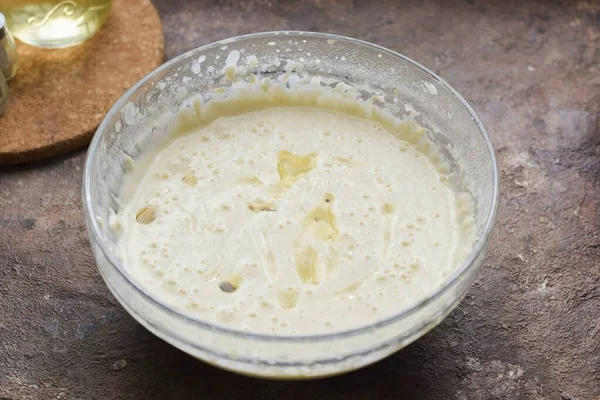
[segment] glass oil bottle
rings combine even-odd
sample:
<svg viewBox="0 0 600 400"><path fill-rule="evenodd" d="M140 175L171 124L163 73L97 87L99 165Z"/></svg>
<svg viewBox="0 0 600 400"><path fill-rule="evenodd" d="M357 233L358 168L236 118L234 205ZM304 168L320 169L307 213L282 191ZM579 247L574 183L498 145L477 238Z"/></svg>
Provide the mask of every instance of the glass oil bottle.
<svg viewBox="0 0 600 400"><path fill-rule="evenodd" d="M0 11L6 15L8 26L14 37L28 44L39 47L54 48L61 48L73 46L88 40L97 32L104 23L110 12L112 0L0 0Z"/></svg>

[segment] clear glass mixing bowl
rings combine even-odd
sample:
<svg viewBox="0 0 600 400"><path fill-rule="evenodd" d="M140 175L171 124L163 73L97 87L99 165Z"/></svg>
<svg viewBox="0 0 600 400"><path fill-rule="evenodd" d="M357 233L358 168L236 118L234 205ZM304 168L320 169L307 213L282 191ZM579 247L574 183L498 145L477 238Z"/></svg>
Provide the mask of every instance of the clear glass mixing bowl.
<svg viewBox="0 0 600 400"><path fill-rule="evenodd" d="M98 129L90 145L84 170L83 207L92 249L101 274L112 292L129 313L154 334L191 355L222 368L255 376L285 378L306 378L331 375L356 369L379 360L404 347L433 328L457 305L473 282L480 267L496 213L499 189L498 171L491 143L479 119L461 96L437 75L410 59L387 49L358 40L326 34L303 32L267 32L231 38L195 49L163 65L137 83L113 106ZM223 65L232 53L249 62L246 78L283 76L301 69L303 75L325 77L330 82L340 82L362 88L360 93L399 118L411 116L425 128L429 137L452 163L454 170L465 182L475 201L478 241L469 257L456 272L426 298L408 309L398 309L396 314L379 322L336 333L306 336L282 336L250 333L211 324L174 309L149 292L130 275L120 260L117 242L109 221L119 206L119 187L130 163L146 150L159 144L166 134L169 113L191 107L189 99L201 93L205 102L211 101L211 93L222 93L232 82L225 79Z"/></svg>

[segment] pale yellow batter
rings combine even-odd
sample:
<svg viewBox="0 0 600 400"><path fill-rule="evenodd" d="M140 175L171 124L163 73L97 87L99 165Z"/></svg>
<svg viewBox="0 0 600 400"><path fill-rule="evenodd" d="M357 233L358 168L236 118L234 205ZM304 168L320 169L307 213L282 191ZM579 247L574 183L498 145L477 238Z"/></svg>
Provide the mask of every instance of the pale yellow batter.
<svg viewBox="0 0 600 400"><path fill-rule="evenodd" d="M127 270L156 296L179 309L205 321L246 331L295 335L331 332L359 327L401 311L428 295L462 264L475 242L471 198L447 182L439 154L415 146L415 133L423 130L412 122L399 123L393 132L371 119L325 108L284 106L260 108L209 120L173 141L153 158L147 167L137 169L127 183L130 193L117 216L122 254Z"/></svg>

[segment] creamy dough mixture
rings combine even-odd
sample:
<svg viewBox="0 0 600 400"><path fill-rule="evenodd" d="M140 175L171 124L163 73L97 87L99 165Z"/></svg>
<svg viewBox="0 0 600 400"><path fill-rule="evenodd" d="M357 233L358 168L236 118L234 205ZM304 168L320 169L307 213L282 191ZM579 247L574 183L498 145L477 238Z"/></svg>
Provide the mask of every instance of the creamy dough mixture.
<svg viewBox="0 0 600 400"><path fill-rule="evenodd" d="M460 266L476 242L471 199L451 185L439 156L428 156L409 139L423 129L413 122L401 123L393 133L374 120L325 108L283 106L252 110L215 119L174 140L141 169L137 165L124 190L131 192L118 213L119 237L124 263L131 275L167 304L209 322L246 331L295 335L332 332L362 326L390 316L426 297Z"/></svg>

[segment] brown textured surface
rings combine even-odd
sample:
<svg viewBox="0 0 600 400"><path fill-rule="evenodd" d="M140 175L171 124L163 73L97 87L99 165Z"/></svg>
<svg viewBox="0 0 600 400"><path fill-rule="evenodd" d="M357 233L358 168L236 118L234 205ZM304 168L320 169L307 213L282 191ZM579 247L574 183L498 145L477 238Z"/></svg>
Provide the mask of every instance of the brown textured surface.
<svg viewBox="0 0 600 400"><path fill-rule="evenodd" d="M239 377L203 364L162 342L137 324L114 300L96 271L86 237L79 198L84 151L45 163L0 172L0 395L10 399L233 399L443 399L472 400L503 399L600 400L600 1L454 1L377 2L320 0L286 1L232 1L155 0L165 26L168 58L210 41L251 31L293 29L328 31L369 40L401 52L436 70L467 98L486 124L498 153L503 187L498 221L483 272L465 300L441 325L403 351L364 370L326 380L306 382L271 382Z"/></svg>
<svg viewBox="0 0 600 400"><path fill-rule="evenodd" d="M149 0L115 0L112 12L104 27L89 41L80 46L59 50L41 49L18 43L20 69L15 79L10 80L11 98L4 117L0 118L0 165L5 165L43 159L63 154L88 144L95 129L114 102L134 83L162 63L164 56L164 40L160 18Z"/></svg>

